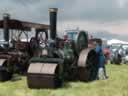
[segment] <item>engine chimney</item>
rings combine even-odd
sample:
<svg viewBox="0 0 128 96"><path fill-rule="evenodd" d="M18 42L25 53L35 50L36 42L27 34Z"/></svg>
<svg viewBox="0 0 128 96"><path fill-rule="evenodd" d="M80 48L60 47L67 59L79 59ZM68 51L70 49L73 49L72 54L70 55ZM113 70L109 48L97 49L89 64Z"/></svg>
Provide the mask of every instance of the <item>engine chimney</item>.
<svg viewBox="0 0 128 96"><path fill-rule="evenodd" d="M9 42L9 21L10 17L9 14L5 13L3 16L3 20L4 20L3 24L4 32L4 40L7 42Z"/></svg>
<svg viewBox="0 0 128 96"><path fill-rule="evenodd" d="M50 38L53 40L57 39L56 38L56 32L57 18L57 10L59 9L55 8L51 8L49 9L50 17Z"/></svg>

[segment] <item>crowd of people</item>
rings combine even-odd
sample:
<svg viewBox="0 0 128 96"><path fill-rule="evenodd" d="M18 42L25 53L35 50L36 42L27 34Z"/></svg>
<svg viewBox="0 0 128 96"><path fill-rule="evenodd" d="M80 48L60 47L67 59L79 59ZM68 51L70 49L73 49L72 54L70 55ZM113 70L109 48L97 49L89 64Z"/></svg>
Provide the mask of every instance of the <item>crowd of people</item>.
<svg viewBox="0 0 128 96"><path fill-rule="evenodd" d="M110 58L111 65L112 64L124 64L128 63L128 45L119 44L121 45L119 46L120 45L113 47L115 46L110 46L109 50L111 51ZM126 48L125 49L125 47L126 47Z"/></svg>

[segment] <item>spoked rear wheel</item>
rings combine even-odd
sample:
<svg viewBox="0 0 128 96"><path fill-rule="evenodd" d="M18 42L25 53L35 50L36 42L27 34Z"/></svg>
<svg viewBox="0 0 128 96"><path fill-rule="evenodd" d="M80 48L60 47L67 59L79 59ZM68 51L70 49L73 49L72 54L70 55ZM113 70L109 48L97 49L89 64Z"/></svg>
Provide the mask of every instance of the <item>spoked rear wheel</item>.
<svg viewBox="0 0 128 96"><path fill-rule="evenodd" d="M98 62L97 56L95 50L91 49L85 49L81 51L78 62L79 78L81 81L90 81L96 79L98 70L98 64L97 60Z"/></svg>

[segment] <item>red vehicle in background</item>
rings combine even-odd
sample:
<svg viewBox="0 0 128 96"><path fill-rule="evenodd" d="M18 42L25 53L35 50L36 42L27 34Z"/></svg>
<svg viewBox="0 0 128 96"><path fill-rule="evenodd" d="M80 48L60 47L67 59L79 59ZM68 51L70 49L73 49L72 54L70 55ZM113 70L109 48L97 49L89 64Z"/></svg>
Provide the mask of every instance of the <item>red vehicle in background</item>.
<svg viewBox="0 0 128 96"><path fill-rule="evenodd" d="M109 59L111 52L109 49L109 48L104 48L103 50L105 55L108 61L110 58Z"/></svg>

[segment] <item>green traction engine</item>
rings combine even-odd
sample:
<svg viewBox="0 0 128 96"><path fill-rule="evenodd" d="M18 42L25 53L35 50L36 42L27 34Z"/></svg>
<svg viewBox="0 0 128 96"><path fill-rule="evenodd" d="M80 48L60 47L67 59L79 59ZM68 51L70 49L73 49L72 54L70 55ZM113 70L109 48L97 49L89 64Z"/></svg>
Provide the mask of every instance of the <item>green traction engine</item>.
<svg viewBox="0 0 128 96"><path fill-rule="evenodd" d="M27 72L27 83L29 88L55 88L60 87L63 83L64 81L71 80L90 81L95 79L95 73L97 62L97 58L96 53L94 49L89 49L88 46L88 36L87 32L83 31L77 30L77 33L72 40L70 39L65 40L57 37L56 30L57 12L57 8L51 8L49 9L50 15L50 24L49 26L50 32L47 30L37 30L36 36L30 41L33 47L32 48L33 52L33 56L29 61L29 66Z"/></svg>

